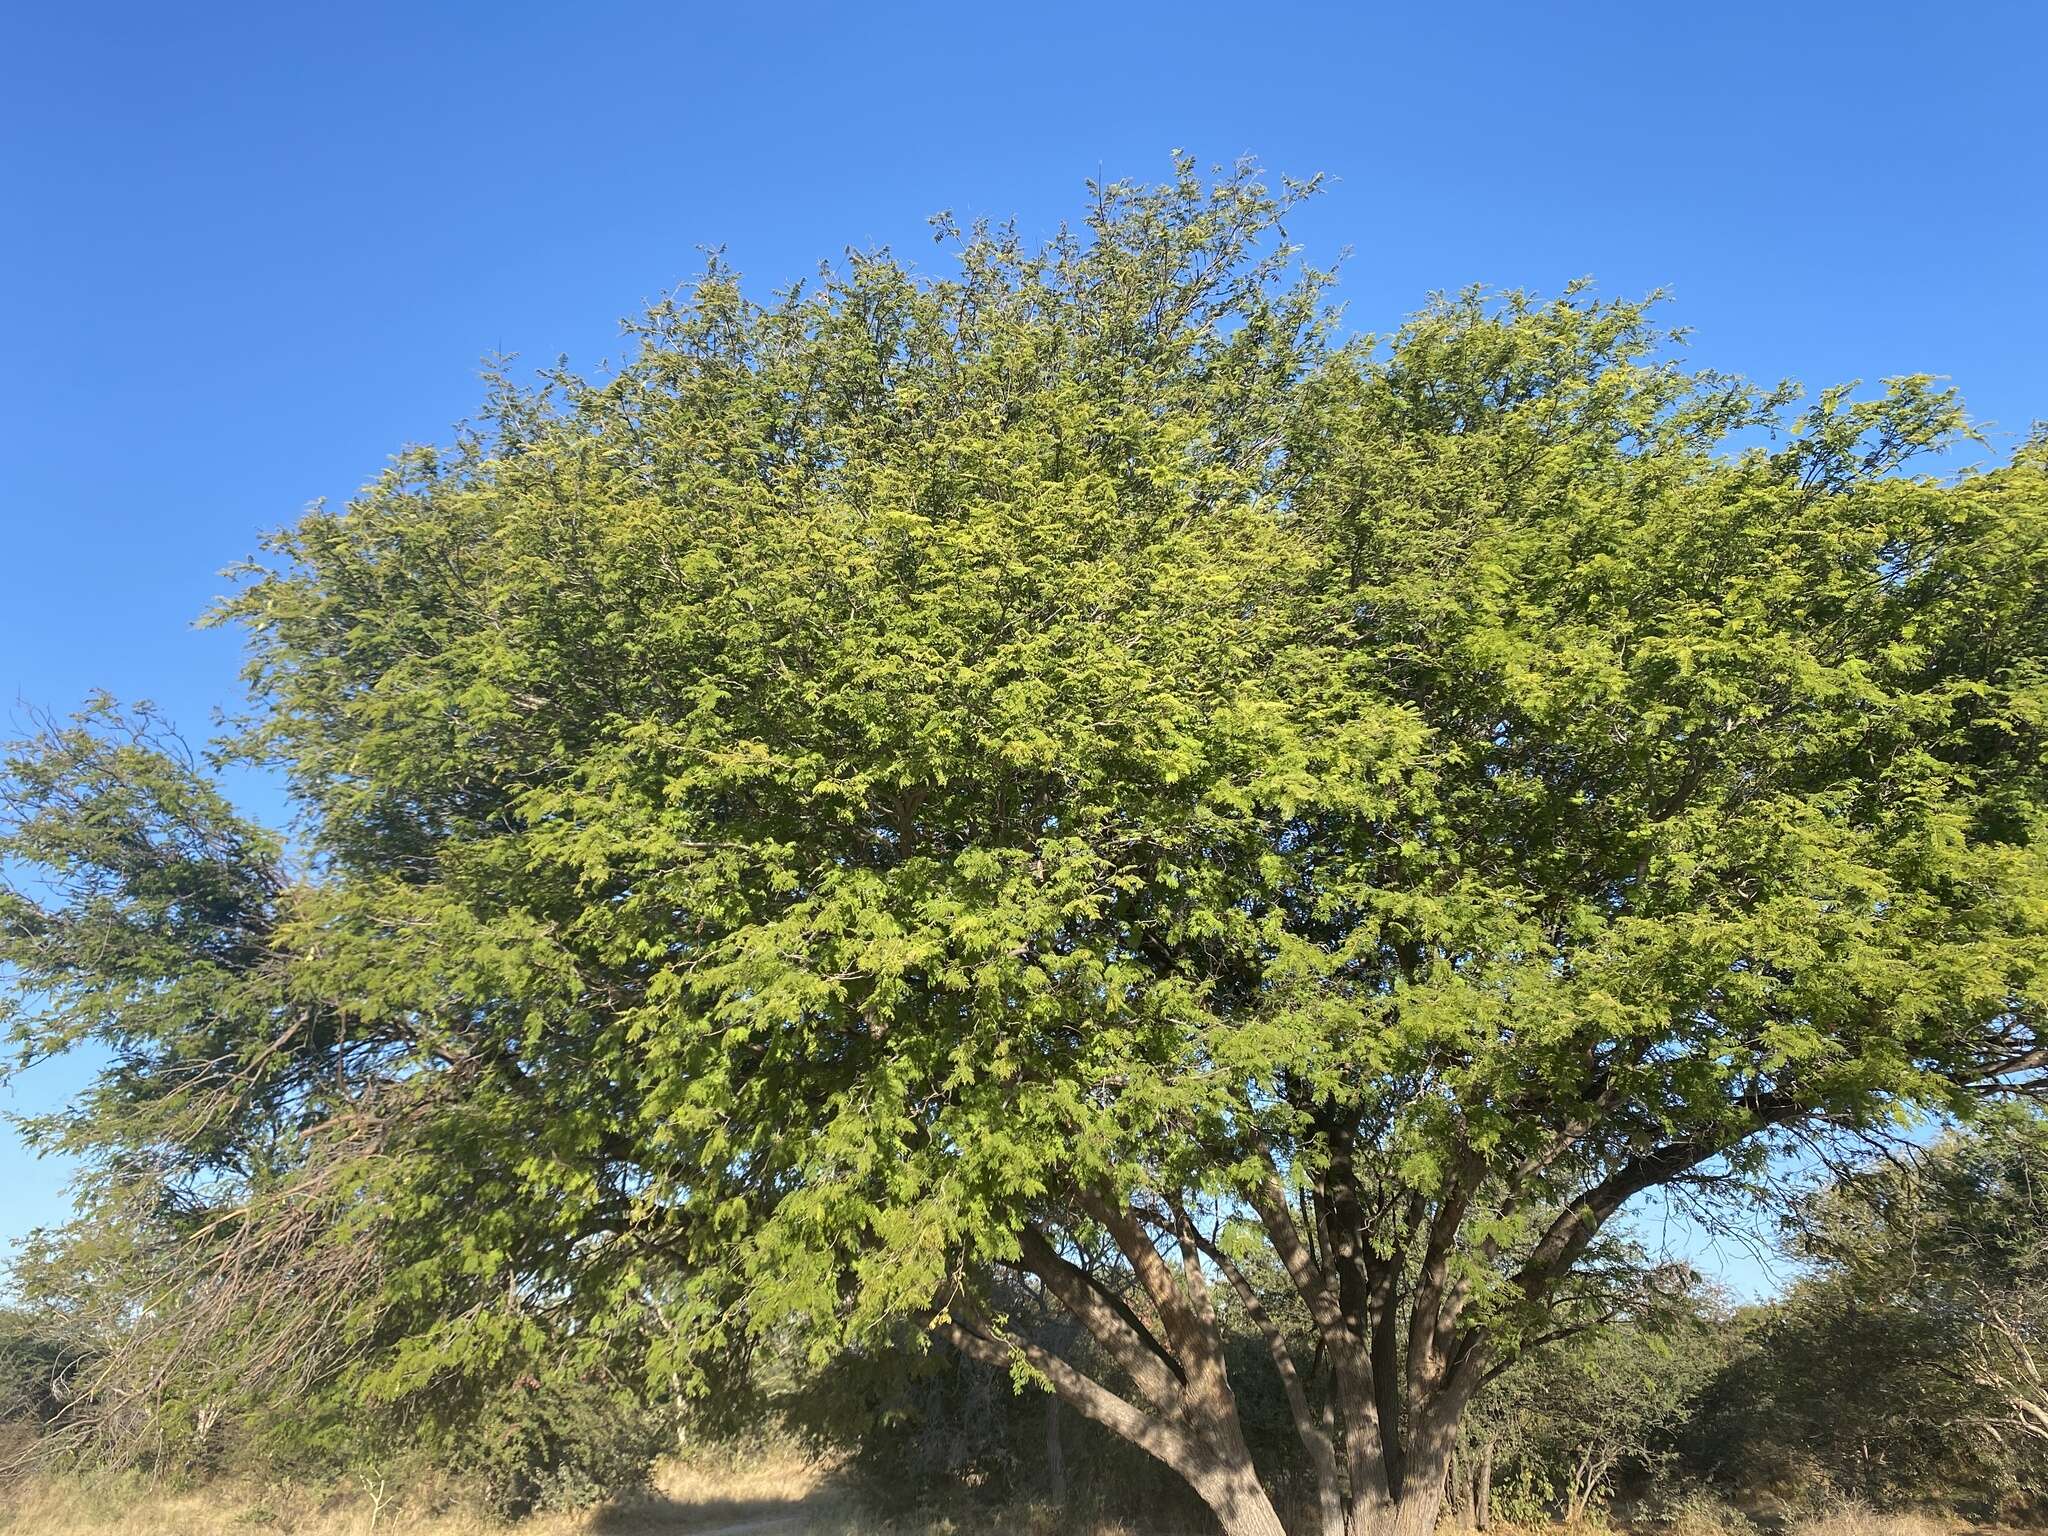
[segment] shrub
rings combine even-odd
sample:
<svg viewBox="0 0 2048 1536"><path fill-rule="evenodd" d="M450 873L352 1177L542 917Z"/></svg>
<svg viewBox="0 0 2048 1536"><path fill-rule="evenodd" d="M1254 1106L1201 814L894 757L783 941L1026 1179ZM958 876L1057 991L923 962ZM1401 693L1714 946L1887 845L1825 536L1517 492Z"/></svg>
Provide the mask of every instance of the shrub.
<svg viewBox="0 0 2048 1536"><path fill-rule="evenodd" d="M1843 1500L1821 1512L1796 1521L1789 1527L1789 1536L1949 1536L1954 1526L1918 1512L1883 1512L1857 1500Z"/></svg>
<svg viewBox="0 0 2048 1536"><path fill-rule="evenodd" d="M1637 1512L1643 1522L1654 1522L1668 1536L1759 1536L1755 1521L1707 1487L1691 1480L1653 1486Z"/></svg>
<svg viewBox="0 0 2048 1536"><path fill-rule="evenodd" d="M24 1313L0 1310L0 1423L40 1428L56 1418L64 1403L66 1382L89 1355L83 1345Z"/></svg>
<svg viewBox="0 0 2048 1536"><path fill-rule="evenodd" d="M657 1416L612 1383L591 1380L543 1381L529 1375L489 1396L454 1448L452 1471L475 1482L485 1505L504 1517L584 1507L649 1483L654 1458L665 1448L668 1433Z"/></svg>

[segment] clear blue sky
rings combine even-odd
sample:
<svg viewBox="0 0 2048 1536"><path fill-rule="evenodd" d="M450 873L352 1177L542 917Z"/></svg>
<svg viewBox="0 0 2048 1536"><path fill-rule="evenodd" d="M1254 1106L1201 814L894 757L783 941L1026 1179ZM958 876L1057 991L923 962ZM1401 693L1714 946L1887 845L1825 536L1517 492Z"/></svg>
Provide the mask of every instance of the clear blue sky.
<svg viewBox="0 0 2048 1536"><path fill-rule="evenodd" d="M67 709L94 687L159 701L197 735L236 694L234 639L188 627L222 585L215 574L314 497L344 497L406 441L439 440L477 402L476 361L493 350L594 365L615 349L615 318L684 279L713 243L767 287L854 243L925 252L928 213L1016 215L1038 230L1077 208L1083 177L1161 174L1172 146L1335 179L1295 227L1317 255L1354 247L1343 288L1358 326L1383 329L1434 291L1478 281L1550 289L1588 273L1609 293L1670 286L1704 364L1819 382L1924 369L1952 376L2008 437L2048 410L2048 111L2042 97L2048 9L2029 3L1199 5L410 4L145 6L21 1L0 26L0 700ZM0 1243L61 1213L62 1170L34 1163L0 1130ZM60 1101L80 1072L60 1065L0 1094L0 1109Z"/></svg>

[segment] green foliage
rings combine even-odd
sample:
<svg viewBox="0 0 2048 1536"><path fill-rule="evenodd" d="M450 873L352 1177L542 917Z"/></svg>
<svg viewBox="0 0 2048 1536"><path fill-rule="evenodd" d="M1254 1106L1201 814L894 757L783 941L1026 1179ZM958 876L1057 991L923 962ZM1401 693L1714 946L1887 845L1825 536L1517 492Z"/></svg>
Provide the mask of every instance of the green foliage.
<svg viewBox="0 0 2048 1536"><path fill-rule="evenodd" d="M608 378L496 384L482 423L283 532L216 618L248 633L253 714L225 750L283 770L306 854L293 868L156 724L103 706L20 747L8 761L0 857L41 879L0 905L13 1037L30 1057L92 1039L115 1056L95 1090L36 1134L91 1161L95 1220L160 1274L154 1316L214 1319L208 1379L403 1416L481 1400L531 1367L638 1376L648 1393L702 1392L762 1340L800 1338L811 1360L883 1351L937 1316L1012 1350L998 1303L1034 1232L1105 1271L1221 1239L1271 1172L1298 1202L1325 1288L1352 1320L1314 1324L1356 1358L1343 1420L1385 1446L1346 1475L1401 1495L1404 1424L1437 1450L1480 1377L1565 1321L1609 1309L1639 1269L1597 1229L1635 1193L1709 1170L1755 1173L1772 1132L1874 1130L2031 1071L2045 995L2048 445L1947 481L1912 470L1968 430L1955 397L1917 377L1815 403L1680 368L1647 303L1472 293L1438 301L1382 343L1339 337L1322 273L1295 265L1283 219L1314 188L1180 165L1164 187L1100 187L1083 226L1033 247L1008 227L941 228L947 276L869 252L761 305L721 266L629 327L634 353ZM1203 1337L1169 1292L1114 1281L1190 1357Z"/></svg>
<svg viewBox="0 0 2048 1536"><path fill-rule="evenodd" d="M43 1319L17 1309L0 1309L0 1423L27 1426L39 1431L59 1417L73 1378L90 1360L89 1351L77 1340Z"/></svg>
<svg viewBox="0 0 2048 1536"><path fill-rule="evenodd" d="M1658 1315L1617 1320L1536 1352L1500 1379L1476 1402L1464 1430L1468 1452L1491 1451L1497 1509L1509 1519L1562 1516L1575 1521L1599 1510L1624 1482L1640 1486L1670 1459L1673 1434L1683 1426L1726 1352L1709 1299L1688 1289L1677 1294Z"/></svg>
<svg viewBox="0 0 2048 1536"><path fill-rule="evenodd" d="M1730 1480L1783 1489L1803 1483L1890 1505L1940 1495L1986 1509L2005 1501L2038 1502L2048 1490L2048 1405L2037 1366L2048 1308L2048 1127L2036 1112L2002 1112L1911 1157L1880 1163L1829 1186L1805 1204L1793 1233L1795 1249L1812 1267L1783 1300L1751 1317L1742 1348L1707 1398L1687 1437L1688 1453Z"/></svg>
<svg viewBox="0 0 2048 1536"><path fill-rule="evenodd" d="M484 1506L505 1516L584 1507L646 1483L654 1458L672 1442L662 1422L634 1394L604 1382L521 1378L490 1394L445 1445L443 1464L449 1472L480 1487Z"/></svg>

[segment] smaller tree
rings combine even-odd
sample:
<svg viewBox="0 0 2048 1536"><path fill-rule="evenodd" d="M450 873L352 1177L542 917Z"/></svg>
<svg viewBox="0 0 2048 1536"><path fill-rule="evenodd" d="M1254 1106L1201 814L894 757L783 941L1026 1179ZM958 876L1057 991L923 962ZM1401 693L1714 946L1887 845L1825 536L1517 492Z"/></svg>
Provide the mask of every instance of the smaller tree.
<svg viewBox="0 0 2048 1536"><path fill-rule="evenodd" d="M1792 1246L1816 1268L1794 1297L1790 1332L1803 1332L1804 1352L1860 1361L1863 1376L1809 1416L1889 1448L1895 1464L1916 1449L1947 1478L1970 1468L1987 1493L1997 1486L2037 1495L2048 1486L2048 1241L2048 1120L2032 1108L2012 1106L1940 1141L1916 1158L1886 1161L1841 1180L1808 1204L1796 1217ZM1904 1425L1873 1426L1867 1421L1881 1412Z"/></svg>
<svg viewBox="0 0 2048 1536"><path fill-rule="evenodd" d="M1529 1501L1552 1501L1567 1521L1582 1521L1611 1494L1617 1478L1632 1468L1647 1469L1667 1455L1671 1433L1680 1425L1719 1363L1722 1352L1702 1295L1690 1287L1662 1309L1622 1319L1555 1344L1506 1373L1475 1406L1454 1478L1452 1505L1471 1525L1490 1525L1491 1486L1497 1461Z"/></svg>
<svg viewBox="0 0 2048 1536"><path fill-rule="evenodd" d="M1808 1497L1819 1483L1875 1502L1940 1497L1987 1506L2005 1498L2038 1498L2048 1487L2048 1390L2040 1373L2048 1361L2048 1123L2038 1110L2011 1106L1908 1156L1886 1158L1836 1181L1797 1206L1788 1224L1788 1246L1810 1269L1781 1300L1745 1315L1728 1359L1682 1438L1687 1459L1720 1481Z"/></svg>
<svg viewBox="0 0 2048 1536"><path fill-rule="evenodd" d="M59 1322L23 1308L0 1308L0 1437L0 1466L14 1459L12 1447L17 1440L37 1438L60 1417L75 1374L90 1362L91 1352Z"/></svg>
<svg viewBox="0 0 2048 1536"><path fill-rule="evenodd" d="M1839 1184L1811 1206L1797 1235L1799 1250L1821 1266L1822 1281L1849 1310L1878 1322L1886 1336L1910 1349L1898 1358L1943 1397L1942 1408L2011 1455L2014 1471L2039 1488L2039 1463L2048 1451L2048 1274L2048 1120L2030 1108L2011 1106L1909 1162L1888 1162Z"/></svg>

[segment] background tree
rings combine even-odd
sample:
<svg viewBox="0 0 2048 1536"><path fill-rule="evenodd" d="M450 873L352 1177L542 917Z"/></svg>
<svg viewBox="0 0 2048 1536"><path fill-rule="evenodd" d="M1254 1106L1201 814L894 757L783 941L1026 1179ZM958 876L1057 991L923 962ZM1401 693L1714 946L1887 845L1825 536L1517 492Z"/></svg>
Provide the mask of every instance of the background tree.
<svg viewBox="0 0 2048 1536"><path fill-rule="evenodd" d="M1795 1250L1820 1267L1809 1288L1841 1291L1838 1304L1889 1334L1894 1375L1912 1367L1953 1413L1998 1446L2038 1492L2048 1450L2048 1386L2042 1376L2044 1330L2048 1330L2048 1123L2035 1113L2011 1109L1906 1160L1885 1162L1836 1184L1804 1210Z"/></svg>
<svg viewBox="0 0 2048 1536"><path fill-rule="evenodd" d="M1562 1501L1560 1512L1568 1522L1580 1522L1612 1492L1618 1473L1646 1474L1667 1454L1669 1436L1679 1425L1714 1366L1711 1340L1695 1319L1689 1327L1654 1329L1631 1323L1602 1329L1540 1354L1515 1376L1515 1393L1525 1428L1518 1444L1522 1454L1543 1464Z"/></svg>
<svg viewBox="0 0 2048 1536"><path fill-rule="evenodd" d="M35 1314L16 1307L0 1310L0 1467L13 1467L62 1414L76 1374L90 1360L79 1340Z"/></svg>
<svg viewBox="0 0 2048 1536"><path fill-rule="evenodd" d="M1507 1518L1517 1524L1556 1516L1578 1524L1624 1485L1639 1489L1656 1480L1674 1457L1677 1433L1688 1426L1702 1391L1726 1361L1726 1310L1718 1295L1685 1265L1653 1266L1638 1258L1651 1283L1619 1310L1526 1356L1479 1394L1466 1415L1449 1482L1450 1513L1460 1527L1486 1529L1492 1524L1494 1485L1504 1492Z"/></svg>
<svg viewBox="0 0 2048 1536"><path fill-rule="evenodd" d="M1845 1493L1891 1503L1946 1495L1985 1508L2046 1493L2040 1355L2048 1305L2048 1130L2038 1114L2015 1109L1919 1150L1878 1161L1822 1188L1799 1209L1790 1232L1792 1252L1812 1267L1785 1296L1751 1320L1747 1345L1711 1391L1687 1437L1687 1453L1726 1480L1767 1484L1824 1479Z"/></svg>
<svg viewBox="0 0 2048 1536"><path fill-rule="evenodd" d="M325 1369L393 1399L559 1349L673 1381L751 1333L799 1327L819 1354L885 1347L906 1319L1052 1390L1177 1473L1235 1536L1278 1532L1224 1348L1233 1236L1256 1231L1314 1333L1305 1354L1275 1321L1267 1340L1328 1532L1427 1532L1466 1405L1526 1349L1581 1322L1612 1217L1644 1190L1755 1169L1774 1135L1825 1136L1999 1088L2040 1065L2045 448L1946 483L1905 469L1964 430L1955 400L1919 378L1786 417L1790 395L1678 369L1640 303L1465 296L1436 304L1382 345L1337 339L1322 274L1294 267L1281 222L1308 187L1182 165L1165 187L1099 187L1083 227L1032 248L1009 228L952 229L955 275L931 279L873 253L759 307L722 268L631 328L637 352L608 379L496 389L483 425L281 535L220 619L247 627L255 711L236 748L288 775L310 859L291 877L188 767L81 727L17 754L4 857L53 870L54 895L17 894L0 924L29 1052L98 1036L120 1057L100 1091L45 1133L185 1209L194 1234L301 1219L300 1189L330 1191L314 1244L365 1246L377 1269ZM1016 1284L1070 1313L1092 1349L1088 1370L1009 1325Z"/></svg>

